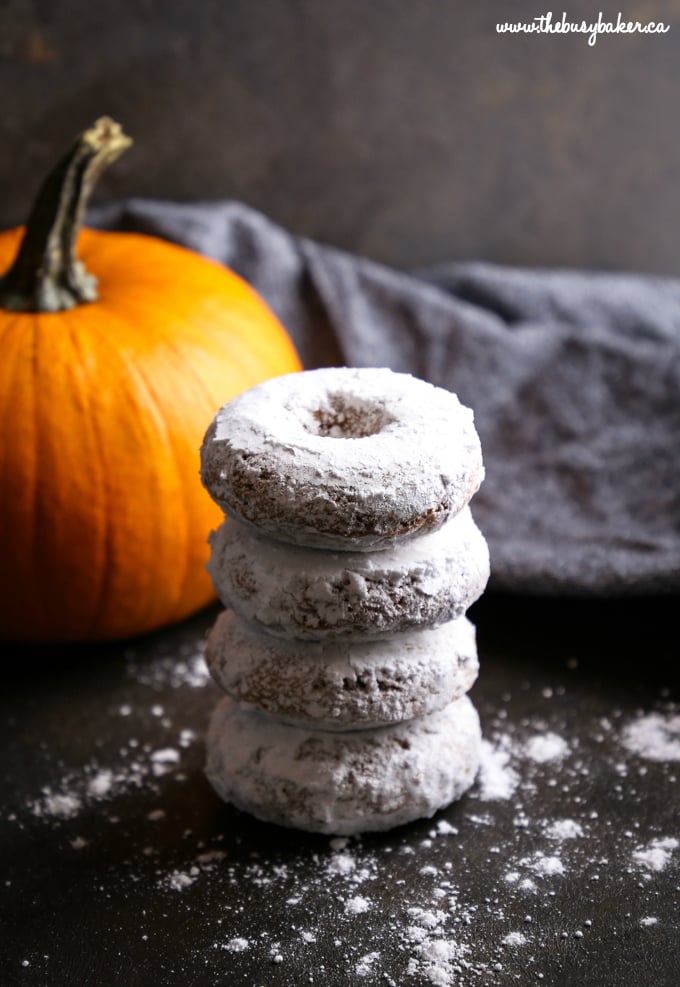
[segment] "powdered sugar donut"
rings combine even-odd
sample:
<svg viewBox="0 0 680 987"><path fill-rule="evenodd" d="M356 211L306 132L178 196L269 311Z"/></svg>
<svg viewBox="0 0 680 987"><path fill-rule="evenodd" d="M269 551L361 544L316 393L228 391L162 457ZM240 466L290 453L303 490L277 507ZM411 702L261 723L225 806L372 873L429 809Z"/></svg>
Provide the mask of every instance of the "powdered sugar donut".
<svg viewBox="0 0 680 987"><path fill-rule="evenodd" d="M205 656L211 675L220 688L240 703L286 721L324 730L360 729L409 719L440 709L469 690L478 675L475 627L465 616L434 628L407 630L390 639L367 641L340 639L317 642L279 640L252 630L230 611L224 611L215 622L206 642Z"/></svg>
<svg viewBox="0 0 680 987"><path fill-rule="evenodd" d="M290 543L346 550L369 550L384 547L396 540L434 529L465 506L479 487L484 475L481 449L471 410L463 406L453 393L412 376L381 368L325 368L285 375L260 384L223 405L208 429L201 447L201 479L209 493L227 514L260 530L264 534Z"/></svg>
<svg viewBox="0 0 680 987"><path fill-rule="evenodd" d="M437 624L460 617L481 595L489 578L489 554L486 541L474 522L469 509L465 508L436 531L377 552L337 552L293 546L255 535L252 531L228 518L210 538L212 552L207 566L220 600L254 625L277 636L311 641L341 636L357 638L383 636L411 626Z"/></svg>
<svg viewBox="0 0 680 987"><path fill-rule="evenodd" d="M478 714L466 696L437 712L406 723L356 732L332 733L302 729L276 722L259 713L244 710L226 696L213 711L206 737L206 774L219 796L264 821L320 833L346 835L386 829L433 814L462 795L473 782L479 766L481 735Z"/></svg>

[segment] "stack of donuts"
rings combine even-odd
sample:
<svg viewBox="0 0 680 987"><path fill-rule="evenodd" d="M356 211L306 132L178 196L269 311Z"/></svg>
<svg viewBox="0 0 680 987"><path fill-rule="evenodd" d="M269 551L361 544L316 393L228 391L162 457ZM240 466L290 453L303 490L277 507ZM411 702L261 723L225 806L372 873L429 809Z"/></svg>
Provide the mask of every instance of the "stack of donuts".
<svg viewBox="0 0 680 987"><path fill-rule="evenodd" d="M201 449L201 478L206 490L225 512L224 522L211 536L210 574L224 607L208 636L205 655L212 676L225 694L212 715L206 737L208 779L221 797L262 820L316 832L343 835L385 829L432 814L460 796L473 783L479 764L481 737L478 715L467 694L478 673L475 631L465 612L483 592L490 574L487 545L467 506L484 477L481 448L471 412L452 393L410 375L379 368L330 368L285 375L253 388L224 405L208 428Z"/></svg>

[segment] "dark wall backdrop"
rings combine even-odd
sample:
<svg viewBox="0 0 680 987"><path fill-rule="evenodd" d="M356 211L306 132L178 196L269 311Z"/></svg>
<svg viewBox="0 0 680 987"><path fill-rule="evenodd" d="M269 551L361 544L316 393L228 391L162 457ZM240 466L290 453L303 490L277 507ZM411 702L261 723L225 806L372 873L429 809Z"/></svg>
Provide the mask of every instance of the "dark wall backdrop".
<svg viewBox="0 0 680 987"><path fill-rule="evenodd" d="M516 264L632 269L680 275L680 2L676 0L570 0L553 8L532 2L423 0L120 0L115 4L86 0L0 0L0 137L0 225L12 225L22 220L42 174L77 132L104 112L119 120L136 143L102 180L97 201L126 196L195 200L238 198L292 230L404 268L449 260L480 259ZM494 30L497 19L527 19L550 8L573 19L623 16L671 23L668 35L601 37L592 49L584 36L501 36Z"/></svg>

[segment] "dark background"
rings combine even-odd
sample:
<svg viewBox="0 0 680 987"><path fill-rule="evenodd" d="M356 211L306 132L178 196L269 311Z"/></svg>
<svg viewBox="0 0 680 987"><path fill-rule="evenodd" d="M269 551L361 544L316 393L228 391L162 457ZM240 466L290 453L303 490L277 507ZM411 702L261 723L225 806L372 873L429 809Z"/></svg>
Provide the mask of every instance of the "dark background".
<svg viewBox="0 0 680 987"><path fill-rule="evenodd" d="M0 4L0 141L0 226L21 222L43 172L77 132L105 112L119 120L136 143L102 180L97 201L132 196L182 200L241 199L291 230L397 266L410 267L450 260L482 259L511 264L588 267L680 274L680 128L677 123L680 70L680 2L577 0L553 7L532 2L427 0L120 0L115 4L76 0L4 0ZM551 8L557 18L565 8L571 20L623 16L670 23L669 34L604 36L591 49L585 35L499 35L496 21L528 19Z"/></svg>

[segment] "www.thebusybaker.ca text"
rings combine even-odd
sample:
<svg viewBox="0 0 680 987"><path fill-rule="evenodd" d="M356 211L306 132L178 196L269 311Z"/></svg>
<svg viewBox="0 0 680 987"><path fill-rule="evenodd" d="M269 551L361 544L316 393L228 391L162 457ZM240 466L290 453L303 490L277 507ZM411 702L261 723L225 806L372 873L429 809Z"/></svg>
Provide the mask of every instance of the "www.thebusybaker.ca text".
<svg viewBox="0 0 680 987"><path fill-rule="evenodd" d="M651 34L665 34L670 30L670 26L661 22L653 22L627 21L620 11L616 21L606 21L600 10L597 20L592 22L582 21L578 22L570 21L565 11L560 20L555 20L551 11L535 17L531 21L496 23L496 33L559 33L563 34L580 33L588 35L588 46L594 46L600 34L630 34L634 33Z"/></svg>

